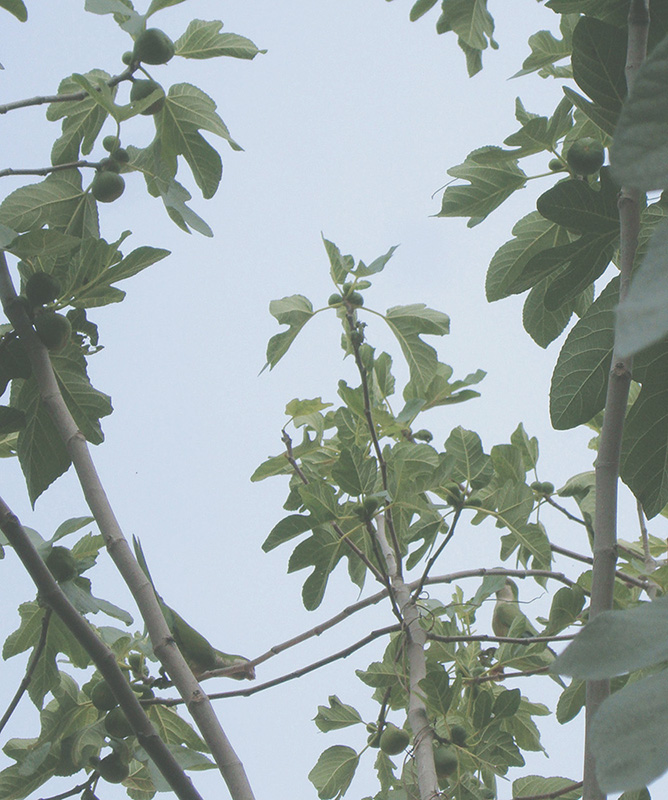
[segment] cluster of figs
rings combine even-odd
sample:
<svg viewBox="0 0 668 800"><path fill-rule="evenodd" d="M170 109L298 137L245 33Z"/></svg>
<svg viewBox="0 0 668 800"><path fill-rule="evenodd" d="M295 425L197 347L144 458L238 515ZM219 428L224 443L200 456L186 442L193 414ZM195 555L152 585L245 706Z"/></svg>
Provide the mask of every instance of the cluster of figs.
<svg viewBox="0 0 668 800"><path fill-rule="evenodd" d="M451 725L448 740L440 739L434 748L434 759L436 774L439 779L445 779L456 771L458 766L457 748L465 748L467 740L467 733L464 727L457 725ZM404 728L400 728L391 723L385 723L380 730L375 723L369 723L366 728L369 734L367 742L370 747L378 748L387 755L397 755L407 749L410 739L409 734Z"/></svg>
<svg viewBox="0 0 668 800"><path fill-rule="evenodd" d="M119 173L129 159L127 151L123 148L117 136L106 136L103 140L103 146L109 155L100 162L90 190L98 202L107 203L113 202L121 196L125 188L124 179ZM137 37L133 50L123 54L122 61L129 66L142 63L152 65L166 64L175 54L175 44L162 30L155 28L148 28ZM149 78L143 79L133 78L130 93L130 103L135 104L154 95L155 99L139 114L146 115L155 115L164 107L166 95L163 88L159 83Z"/></svg>

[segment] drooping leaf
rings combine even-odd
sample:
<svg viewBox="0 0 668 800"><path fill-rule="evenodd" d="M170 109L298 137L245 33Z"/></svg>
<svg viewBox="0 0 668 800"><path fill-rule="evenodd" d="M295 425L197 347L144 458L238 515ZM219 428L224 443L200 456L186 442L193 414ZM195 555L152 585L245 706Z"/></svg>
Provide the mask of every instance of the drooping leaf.
<svg viewBox="0 0 668 800"><path fill-rule="evenodd" d="M319 798L326 800L330 798L339 798L345 793L353 779L359 760L357 753L350 747L337 745L329 748L320 755L316 764L308 775L309 779L315 787Z"/></svg>
<svg viewBox="0 0 668 800"><path fill-rule="evenodd" d="M563 227L548 220L537 212L532 212L516 223L512 231L514 238L500 247L493 256L488 269L485 287L487 300L491 302L524 291L534 284L522 278L526 266L535 254L569 243L573 238Z"/></svg>
<svg viewBox="0 0 668 800"><path fill-rule="evenodd" d="M588 422L604 405L613 344L614 309L618 299L618 279L614 278L575 326L567 338L559 355L552 378L550 393L550 416L553 426L559 430L569 429Z"/></svg>
<svg viewBox="0 0 668 800"><path fill-rule="evenodd" d="M398 341L410 369L411 381L416 392L425 391L435 374L438 361L436 351L421 338L423 334L442 336L449 333L449 319L447 315L429 308L424 304L420 303L404 306L395 306L387 310L385 319Z"/></svg>
<svg viewBox="0 0 668 800"><path fill-rule="evenodd" d="M626 32L611 24L592 17L582 16L578 22L573 33L572 44L572 55L573 77L578 85L595 104L608 111L619 113L626 94L625 68L626 64Z"/></svg>
<svg viewBox="0 0 668 800"><path fill-rule="evenodd" d="M18 392L12 392L12 405L25 413L26 423L18 438L18 456L27 483L30 498L33 505L41 493L58 477L68 469L70 460L67 450L39 394L35 380L32 378L23 382ZM51 355L52 365L64 400L79 429L91 443L98 444L104 440L99 420L112 412L110 398L92 387L87 375L85 360L79 349L73 345L68 345L64 351Z"/></svg>
<svg viewBox="0 0 668 800"><path fill-rule="evenodd" d="M309 300L301 295L294 295L270 302L270 312L280 324L288 325L289 329L273 336L269 341L267 348L267 362L263 370L268 366L272 369L285 354L300 331L313 315L313 307Z"/></svg>

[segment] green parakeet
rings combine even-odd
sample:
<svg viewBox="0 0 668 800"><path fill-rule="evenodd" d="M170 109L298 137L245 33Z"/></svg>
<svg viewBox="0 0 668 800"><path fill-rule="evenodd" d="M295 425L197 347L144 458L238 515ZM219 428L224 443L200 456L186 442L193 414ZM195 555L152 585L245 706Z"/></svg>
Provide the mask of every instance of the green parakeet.
<svg viewBox="0 0 668 800"><path fill-rule="evenodd" d="M142 549L138 539L134 536L134 547L138 562L152 585L166 621L174 640L196 678L207 672L218 670L234 668L225 676L239 680L256 678L253 666L249 666L249 659L239 655L225 653L213 647L208 640L185 621L177 612L167 605L157 591L150 575Z"/></svg>
<svg viewBox="0 0 668 800"><path fill-rule="evenodd" d="M494 609L492 620L492 628L495 635L502 637L507 636L512 623L515 619L521 613L518 602L518 588L514 581L507 578L504 586L496 592L497 600Z"/></svg>

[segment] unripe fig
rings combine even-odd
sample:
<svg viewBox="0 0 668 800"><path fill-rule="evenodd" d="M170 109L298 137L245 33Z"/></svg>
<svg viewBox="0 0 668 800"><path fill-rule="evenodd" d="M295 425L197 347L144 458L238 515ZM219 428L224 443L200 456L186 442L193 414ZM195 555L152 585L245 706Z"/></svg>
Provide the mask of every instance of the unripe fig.
<svg viewBox="0 0 668 800"><path fill-rule="evenodd" d="M341 303L343 299L341 295L337 293L331 294L328 300L328 305L332 306L337 305Z"/></svg>
<svg viewBox="0 0 668 800"><path fill-rule="evenodd" d="M457 769L458 761L456 753L453 748L443 745L439 745L434 751L434 760L437 777L441 778L446 777Z"/></svg>
<svg viewBox="0 0 668 800"><path fill-rule="evenodd" d="M399 728L389 723L384 729L380 738L380 749L385 753L389 755L395 755L403 751L407 746L409 742L409 734L404 730Z"/></svg>
<svg viewBox="0 0 668 800"><path fill-rule="evenodd" d="M113 159L121 164L128 163L130 158L128 152L123 148L119 147L113 151Z"/></svg>
<svg viewBox="0 0 668 800"><path fill-rule="evenodd" d="M104 727L109 736L122 739L131 735L134 733L133 729L120 706L116 706L109 711L106 716L104 722Z"/></svg>
<svg viewBox="0 0 668 800"><path fill-rule="evenodd" d="M346 300L350 305L355 306L361 306L365 303L363 297L358 291L354 291L346 296Z"/></svg>
<svg viewBox="0 0 668 800"><path fill-rule="evenodd" d="M91 186L91 191L93 195L98 202L109 203L114 201L120 197L123 193L125 188L125 181L117 172L106 171L96 173Z"/></svg>
<svg viewBox="0 0 668 800"><path fill-rule="evenodd" d="M102 778L109 783L120 783L129 776L129 766L118 753L113 752L101 760L97 766L97 770Z"/></svg>
<svg viewBox="0 0 668 800"><path fill-rule="evenodd" d="M40 339L47 348L52 351L58 351L63 349L70 339L72 331L71 324L68 318L55 312L48 311L37 315L34 322L35 329Z"/></svg>
<svg viewBox="0 0 668 800"><path fill-rule="evenodd" d="M48 555L45 562L49 570L57 582L64 582L72 579L78 575L76 560L69 549L61 546L54 546Z"/></svg>
<svg viewBox="0 0 668 800"><path fill-rule="evenodd" d="M117 173L120 172L120 163L116 159L114 154L114 157L107 157L102 159L99 163L99 169L104 172L113 172Z"/></svg>
<svg viewBox="0 0 668 800"><path fill-rule="evenodd" d="M153 65L165 64L175 55L175 46L173 42L162 30L155 28L150 28L141 33L136 39L133 52L133 60Z"/></svg>
<svg viewBox="0 0 668 800"><path fill-rule="evenodd" d="M133 53L130 51L125 51L122 55L121 59L124 64L129 65L133 62Z"/></svg>
<svg viewBox="0 0 668 800"><path fill-rule="evenodd" d="M118 702L115 697L108 683L104 680L99 680L93 687L91 691L91 700L96 709L103 711L109 711L117 706Z"/></svg>
<svg viewBox="0 0 668 800"><path fill-rule="evenodd" d="M118 137L114 135L108 135L103 138L102 143L103 148L110 153L114 152L120 145L120 141Z"/></svg>
<svg viewBox="0 0 668 800"><path fill-rule="evenodd" d="M555 158L549 161L548 167L552 172L563 171L567 168L561 159Z"/></svg>
<svg viewBox="0 0 668 800"><path fill-rule="evenodd" d="M141 115L153 115L159 112L163 108L165 101L165 94L160 84L152 80L135 80L132 85L130 96L131 103L135 103L146 98L154 92L159 90L162 94L159 98L146 109L140 112Z"/></svg>
<svg viewBox="0 0 668 800"><path fill-rule="evenodd" d="M57 278L50 274L45 272L40 271L34 273L28 277L26 284L25 290L27 298L32 307L51 302L59 296L61 291L61 285Z"/></svg>
<svg viewBox="0 0 668 800"><path fill-rule="evenodd" d="M572 171L580 175L588 175L596 173L604 163L605 157L605 150L600 142L590 137L585 137L574 142L568 151L566 157L567 162Z"/></svg>

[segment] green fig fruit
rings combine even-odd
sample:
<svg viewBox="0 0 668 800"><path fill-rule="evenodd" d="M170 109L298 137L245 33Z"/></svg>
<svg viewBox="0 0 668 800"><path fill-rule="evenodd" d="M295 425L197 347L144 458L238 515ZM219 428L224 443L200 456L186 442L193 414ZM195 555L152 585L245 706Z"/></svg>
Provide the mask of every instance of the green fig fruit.
<svg viewBox="0 0 668 800"><path fill-rule="evenodd" d="M367 739L367 743L371 748L378 749L380 746L381 733L379 731L371 732Z"/></svg>
<svg viewBox="0 0 668 800"><path fill-rule="evenodd" d="M395 755L405 750L409 742L410 736L405 730L397 728L395 725L389 724L384 729L380 737L380 749L388 755Z"/></svg>
<svg viewBox="0 0 668 800"><path fill-rule="evenodd" d="M103 679L95 684L92 689L90 695L93 704L99 711L109 711L119 705L109 684Z"/></svg>
<svg viewBox="0 0 668 800"><path fill-rule="evenodd" d="M113 151L113 159L119 163L124 164L129 162L130 157L126 149L119 147Z"/></svg>
<svg viewBox="0 0 668 800"><path fill-rule="evenodd" d="M346 296L346 300L350 305L355 306L362 306L364 303L364 299L362 295L357 291L353 291L348 295Z"/></svg>
<svg viewBox="0 0 668 800"><path fill-rule="evenodd" d="M556 158L549 160L548 167L553 172L563 171L567 168L564 163L561 159Z"/></svg>
<svg viewBox="0 0 668 800"><path fill-rule="evenodd" d="M120 197L123 193L125 188L125 182L123 178L115 172L109 171L96 172L91 187L91 191L93 195L98 202L109 203L114 201Z"/></svg>
<svg viewBox="0 0 668 800"><path fill-rule="evenodd" d="M38 271L29 276L26 282L25 292L28 300L32 307L51 302L57 298L61 292L61 285L58 279L52 275L42 271Z"/></svg>
<svg viewBox="0 0 668 800"><path fill-rule="evenodd" d="M102 145L104 149L111 153L118 149L120 145L120 141L118 137L114 135L109 135L104 137L102 141Z"/></svg>
<svg viewBox="0 0 668 800"><path fill-rule="evenodd" d="M49 570L57 582L64 582L73 579L78 573L76 560L69 549L61 546L54 546L48 555L45 562Z"/></svg>
<svg viewBox="0 0 668 800"><path fill-rule="evenodd" d="M161 91L161 96L147 108L140 112L141 115L153 115L159 112L163 108L165 101L165 94L160 84L152 80L135 80L132 85L130 96L131 103L135 103L146 98L154 92Z"/></svg>
<svg viewBox="0 0 668 800"><path fill-rule="evenodd" d="M329 298L328 301L328 305L332 306L337 305L341 303L343 299L341 295L337 293L333 293Z"/></svg>
<svg viewBox="0 0 668 800"><path fill-rule="evenodd" d="M122 55L121 59L124 64L129 66L133 61L133 53L130 51L125 51Z"/></svg>
<svg viewBox="0 0 668 800"><path fill-rule="evenodd" d="M133 735L134 731L121 707L117 706L108 711L104 721L104 727L109 736L121 739Z"/></svg>
<svg viewBox="0 0 668 800"><path fill-rule="evenodd" d="M113 752L101 760L97 766L97 770L102 778L109 783L120 783L129 777L129 766L117 752Z"/></svg>
<svg viewBox="0 0 668 800"><path fill-rule="evenodd" d="M458 761L456 753L453 748L443 745L439 745L434 751L434 760L437 777L441 778L446 777L456 770L458 765Z"/></svg>
<svg viewBox="0 0 668 800"><path fill-rule="evenodd" d="M107 157L102 159L99 163L99 169L103 172L113 172L117 173L120 172L120 163L116 159L114 153L114 157Z"/></svg>
<svg viewBox="0 0 668 800"><path fill-rule="evenodd" d="M133 52L133 60L153 65L158 65L165 64L175 55L175 47L174 43L162 30L155 28L149 28L141 33L136 39Z"/></svg>
<svg viewBox="0 0 668 800"><path fill-rule="evenodd" d="M543 494L548 495L552 495L555 491L555 487L553 483L548 481L541 484L541 490Z"/></svg>
<svg viewBox="0 0 668 800"><path fill-rule="evenodd" d="M574 142L569 149L566 156L567 163L573 172L579 175L590 175L595 173L600 169L604 162L605 158L605 150L600 142L590 137L585 137Z"/></svg>
<svg viewBox="0 0 668 800"><path fill-rule="evenodd" d="M70 339L72 331L71 324L68 318L55 312L49 311L37 315L34 322L36 332L43 344L50 350L56 352L63 349Z"/></svg>

